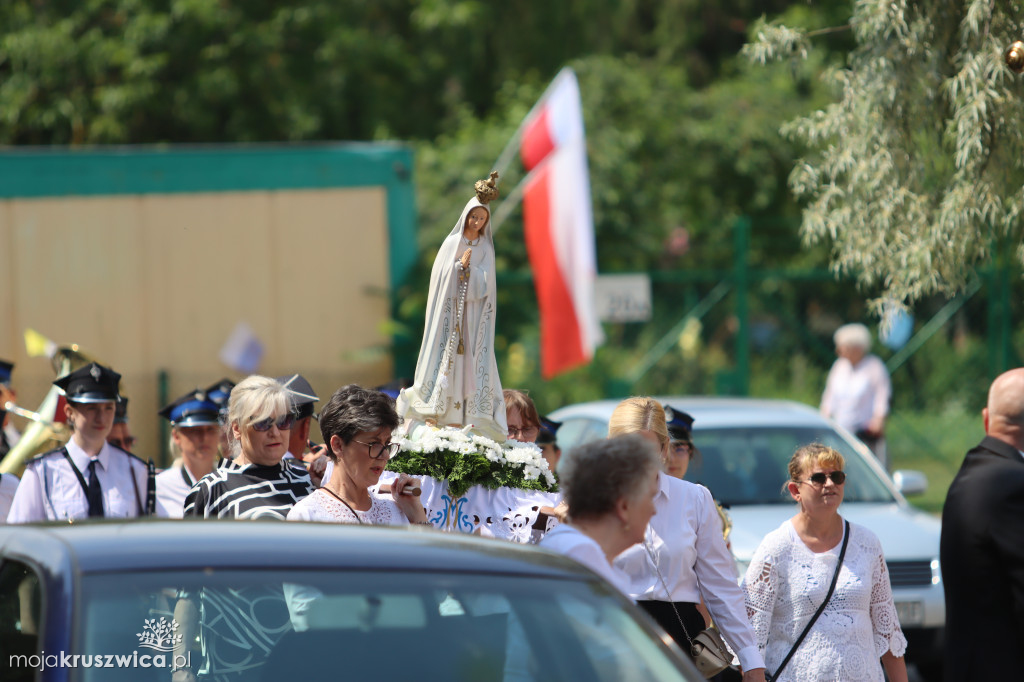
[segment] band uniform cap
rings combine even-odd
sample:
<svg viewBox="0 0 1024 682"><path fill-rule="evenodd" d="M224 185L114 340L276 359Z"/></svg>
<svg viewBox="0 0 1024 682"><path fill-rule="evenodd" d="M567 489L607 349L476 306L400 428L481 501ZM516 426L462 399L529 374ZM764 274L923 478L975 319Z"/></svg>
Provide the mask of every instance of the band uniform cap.
<svg viewBox="0 0 1024 682"><path fill-rule="evenodd" d="M117 402L121 399L118 392L121 375L109 368L94 362L55 380L53 384L63 390L67 400L76 403L94 403Z"/></svg>
<svg viewBox="0 0 1024 682"><path fill-rule="evenodd" d="M664 408L668 432L671 440L679 440L692 441L692 426L695 420L692 416L687 413L665 404Z"/></svg>
<svg viewBox="0 0 1024 682"><path fill-rule="evenodd" d="M231 392L236 383L227 378L223 378L206 389L207 397L219 406L220 423L225 424L227 420L229 401Z"/></svg>
<svg viewBox="0 0 1024 682"><path fill-rule="evenodd" d="M293 413L297 419L303 419L314 415L313 403L318 401L319 399L309 382L299 374L289 375L275 378L289 393Z"/></svg>
<svg viewBox="0 0 1024 682"><path fill-rule="evenodd" d="M563 424L550 419L544 416L540 416L540 426L536 442L537 445L542 445L557 443L556 437L558 428Z"/></svg>
<svg viewBox="0 0 1024 682"><path fill-rule="evenodd" d="M129 398L121 396L115 407L115 414L114 423L119 424L128 423L127 407Z"/></svg>
<svg viewBox="0 0 1024 682"><path fill-rule="evenodd" d="M172 426L179 427L188 427L220 424L220 406L210 398L206 392L196 389L180 397L159 411L159 415L171 422Z"/></svg>
<svg viewBox="0 0 1024 682"><path fill-rule="evenodd" d="M9 385L11 381L11 377L14 365L13 363L5 360L0 360L0 384Z"/></svg>
<svg viewBox="0 0 1024 682"><path fill-rule="evenodd" d="M206 397L221 407L226 406L229 400L231 392L236 384L229 379L224 378L205 389Z"/></svg>

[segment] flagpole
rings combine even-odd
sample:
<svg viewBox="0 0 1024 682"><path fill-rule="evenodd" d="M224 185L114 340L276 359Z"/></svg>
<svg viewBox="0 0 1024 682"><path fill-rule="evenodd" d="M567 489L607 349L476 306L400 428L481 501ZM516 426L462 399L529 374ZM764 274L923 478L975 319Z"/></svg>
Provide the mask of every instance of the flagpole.
<svg viewBox="0 0 1024 682"><path fill-rule="evenodd" d="M536 112L546 100L549 93L565 71L571 71L570 67L563 67L549 84L542 95L533 106L518 126L515 132L498 158L493 167L499 174L499 178L503 177L515 154L525 126L527 122L531 120Z"/></svg>

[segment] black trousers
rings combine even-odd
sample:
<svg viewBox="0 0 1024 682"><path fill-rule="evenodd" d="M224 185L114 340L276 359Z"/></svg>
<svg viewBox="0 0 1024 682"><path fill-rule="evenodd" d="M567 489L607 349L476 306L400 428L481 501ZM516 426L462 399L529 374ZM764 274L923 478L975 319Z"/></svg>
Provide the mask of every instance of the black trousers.
<svg viewBox="0 0 1024 682"><path fill-rule="evenodd" d="M648 600L636 602L641 607L658 622L665 631L672 637L683 652L689 655L691 646L687 637L687 632L690 638L694 637L706 627L705 622L695 603L685 602L671 602Z"/></svg>

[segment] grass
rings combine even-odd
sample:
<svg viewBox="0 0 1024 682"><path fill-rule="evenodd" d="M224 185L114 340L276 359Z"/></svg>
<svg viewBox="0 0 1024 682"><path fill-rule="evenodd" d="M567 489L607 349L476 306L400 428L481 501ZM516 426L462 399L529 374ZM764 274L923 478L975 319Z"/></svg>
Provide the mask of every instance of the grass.
<svg viewBox="0 0 1024 682"><path fill-rule="evenodd" d="M913 469L921 471L927 475L929 484L926 494L908 499L914 506L932 513L940 513L950 484L958 470L967 451L979 442L984 435L981 415L953 409L940 412L914 412L896 411L891 415L886 428L886 434L892 469Z"/></svg>

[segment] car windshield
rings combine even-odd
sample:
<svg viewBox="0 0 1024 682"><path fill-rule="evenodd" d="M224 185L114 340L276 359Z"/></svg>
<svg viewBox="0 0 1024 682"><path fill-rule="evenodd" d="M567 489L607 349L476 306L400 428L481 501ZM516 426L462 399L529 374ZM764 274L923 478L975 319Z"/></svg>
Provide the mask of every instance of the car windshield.
<svg viewBox="0 0 1024 682"><path fill-rule="evenodd" d="M88 682L168 680L170 667L190 666L203 679L258 681L341 679L488 680L686 680L674 657L631 616L632 607L605 582L403 571L316 571L296 572L206 569L200 572L109 574L84 576L73 647L80 657L71 679ZM86 668L84 654L93 656Z"/></svg>
<svg viewBox="0 0 1024 682"><path fill-rule="evenodd" d="M895 501L890 491L854 448L830 428L757 427L753 428L702 429L693 431L693 439L702 456L691 461L685 479L708 486L715 498L724 506L764 504L793 504L792 498L782 490L788 478L787 465L795 450L802 445L818 442L834 448L846 458L845 470L847 474L843 503L863 502L888 503Z"/></svg>

